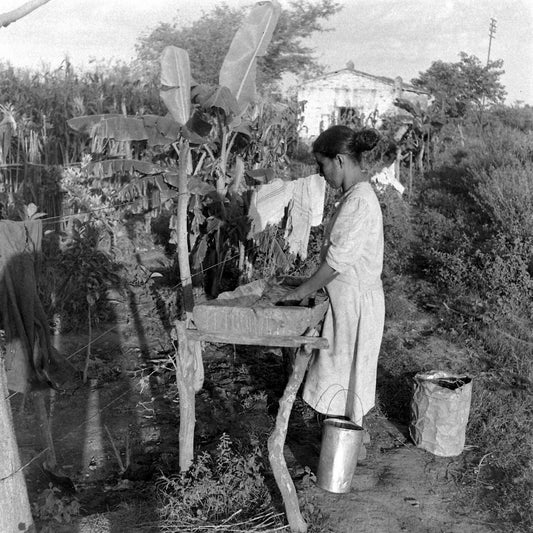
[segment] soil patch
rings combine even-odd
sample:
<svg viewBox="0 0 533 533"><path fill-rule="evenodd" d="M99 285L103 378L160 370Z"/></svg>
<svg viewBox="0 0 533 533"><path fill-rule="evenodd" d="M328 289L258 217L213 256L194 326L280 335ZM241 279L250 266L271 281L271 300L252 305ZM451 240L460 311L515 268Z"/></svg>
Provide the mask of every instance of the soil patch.
<svg viewBox="0 0 533 533"><path fill-rule="evenodd" d="M67 524L41 522L40 526L53 525L52 531L77 531L114 532L159 531L156 486L160 473L178 472L178 402L167 321L162 320L149 293L140 289L116 315L122 317L93 334L89 380L85 385L77 375L52 395L53 431L59 465L74 484L83 517ZM364 422L371 436L366 459L358 464L350 493L339 495L319 490L314 481L320 450L321 429L314 412L298 398L291 419L285 453L311 531L387 533L406 531L413 533L480 533L499 529L475 511L475 501L463 506L468 489L462 482L462 466L468 458L468 448L457 458L438 458L415 447L408 438L407 429L412 376L419 371L432 369L467 370L469 351L442 337L435 319L410 303L399 318L388 318L380 361L378 383L378 404ZM204 350L205 384L197 396L196 451L213 450L223 432L235 442L265 442L272 429L279 399L284 388L287 366L281 349L210 344ZM31 402L18 395L11 399L22 463L30 463L40 452ZM69 334L56 337L56 346L81 369L88 339L85 334ZM28 487L33 503L52 481L40 465L39 457L26 468ZM273 479L267 467L264 473L278 511L284 511Z"/></svg>

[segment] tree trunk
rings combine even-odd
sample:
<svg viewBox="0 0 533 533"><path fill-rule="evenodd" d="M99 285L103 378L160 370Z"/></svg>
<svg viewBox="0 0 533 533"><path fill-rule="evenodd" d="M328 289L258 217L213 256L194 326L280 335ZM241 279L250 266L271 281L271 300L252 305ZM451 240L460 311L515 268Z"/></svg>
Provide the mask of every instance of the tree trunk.
<svg viewBox="0 0 533 533"><path fill-rule="evenodd" d="M0 531L4 532L27 531L35 531L23 472L21 467L8 397L7 380L4 364L4 358L0 354L0 487Z"/></svg>

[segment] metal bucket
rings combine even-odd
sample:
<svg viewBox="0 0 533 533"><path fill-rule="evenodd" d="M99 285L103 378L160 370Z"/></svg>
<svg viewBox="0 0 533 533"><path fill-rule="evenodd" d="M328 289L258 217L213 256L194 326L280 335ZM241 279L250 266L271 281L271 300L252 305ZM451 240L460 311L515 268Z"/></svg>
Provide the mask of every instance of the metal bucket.
<svg viewBox="0 0 533 533"><path fill-rule="evenodd" d="M324 419L320 455L317 476L317 485L324 490L335 493L344 493L349 492L365 430L351 421L338 418Z"/></svg>

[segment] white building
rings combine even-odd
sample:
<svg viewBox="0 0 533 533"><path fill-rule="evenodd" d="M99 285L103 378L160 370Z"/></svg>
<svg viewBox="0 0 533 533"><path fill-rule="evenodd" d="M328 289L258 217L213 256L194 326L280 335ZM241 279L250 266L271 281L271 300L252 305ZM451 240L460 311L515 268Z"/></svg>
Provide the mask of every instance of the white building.
<svg viewBox="0 0 533 533"><path fill-rule="evenodd" d="M419 102L423 109L427 108L429 97L427 93L408 84L403 83L400 77L393 79L380 76L376 76L355 70L353 63L349 62L345 69L338 70L307 81L301 82L297 90L297 97L302 109L300 137L311 142L322 131L333 124L344 123L378 127L384 115L391 114L406 114L393 104L397 98L407 99L413 102Z"/></svg>

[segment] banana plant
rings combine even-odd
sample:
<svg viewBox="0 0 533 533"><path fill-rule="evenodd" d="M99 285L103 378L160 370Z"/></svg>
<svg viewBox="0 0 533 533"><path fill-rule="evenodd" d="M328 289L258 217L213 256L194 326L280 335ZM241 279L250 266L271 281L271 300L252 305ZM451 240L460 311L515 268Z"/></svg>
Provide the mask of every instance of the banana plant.
<svg viewBox="0 0 533 533"><path fill-rule="evenodd" d="M211 140L198 146L193 174L202 176L205 181L214 185L218 194L207 197L201 206L196 198L191 212L192 216L190 245L192 250L191 262L198 270L207 259L206 268L215 268L209 292L216 295L228 253L233 245L238 245L240 258L239 271L244 261L244 244L247 234L243 214L243 204L239 194L245 171L245 161L239 153L249 144L252 136L251 127L256 97L255 77L258 58L264 55L279 18L280 6L275 2L259 2L252 8L235 35L221 68L218 85L193 84L189 92L184 73L188 67L188 57L185 51L170 47L165 49L162 56L162 97L170 112L177 121L186 121L186 128L199 133ZM189 97L193 107L188 107Z"/></svg>
<svg viewBox="0 0 533 533"><path fill-rule="evenodd" d="M210 266L224 262L228 247L237 244L243 259L246 229L242 223L243 207L239 192L246 172L256 170L257 162L250 162L246 149L252 137L252 124L257 118L255 78L257 61L265 53L279 18L280 8L278 1L262 1L254 5L236 33L221 68L218 87L195 83L190 76L190 60L186 51L175 47L166 47L161 57L161 97L169 112L167 116L130 116L115 114L80 116L67 121L72 129L91 138L91 150L94 160L86 169L95 179L102 180L125 175L132 176L119 193L119 198L138 196L147 198L150 190L157 188L161 204L171 207L183 197L178 196L179 169L183 168L175 160L187 157L186 178L192 198L188 210L191 217L189 243L192 252L191 262L199 268L205 258L211 256ZM178 242L177 211L172 219L173 238ZM143 154L156 150L159 160L147 161ZM214 280L220 280L222 270L219 266ZM211 292L217 294L216 282ZM204 182L204 187L198 186L198 181Z"/></svg>
<svg viewBox="0 0 533 533"><path fill-rule="evenodd" d="M425 156L429 167L431 165L430 154L430 149L433 141L433 137L442 129L444 123L436 117L429 110L423 109L419 102L413 103L405 99L397 99L393 104L401 109L408 112L411 116L411 122L410 127L407 133L402 139L406 149L414 154L418 170L422 175L424 172L424 158Z"/></svg>

